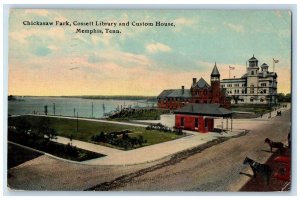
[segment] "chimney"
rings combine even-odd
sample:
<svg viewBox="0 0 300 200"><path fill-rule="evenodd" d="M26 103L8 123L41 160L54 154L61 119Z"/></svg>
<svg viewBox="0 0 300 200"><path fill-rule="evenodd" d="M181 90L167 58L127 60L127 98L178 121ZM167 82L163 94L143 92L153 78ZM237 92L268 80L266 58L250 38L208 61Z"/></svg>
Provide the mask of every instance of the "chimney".
<svg viewBox="0 0 300 200"><path fill-rule="evenodd" d="M181 86L181 89L183 95L184 93L184 86Z"/></svg>
<svg viewBox="0 0 300 200"><path fill-rule="evenodd" d="M193 85L195 85L197 80L196 78L191 79L193 80L192 86Z"/></svg>

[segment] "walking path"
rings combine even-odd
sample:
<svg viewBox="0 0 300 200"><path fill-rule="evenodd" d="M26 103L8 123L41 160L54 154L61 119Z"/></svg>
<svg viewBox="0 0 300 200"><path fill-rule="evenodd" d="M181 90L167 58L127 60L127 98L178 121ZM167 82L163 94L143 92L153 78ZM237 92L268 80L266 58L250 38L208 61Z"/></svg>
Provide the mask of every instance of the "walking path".
<svg viewBox="0 0 300 200"><path fill-rule="evenodd" d="M248 119L233 119L233 131L220 134L220 133L211 132L204 134L199 134L198 132L186 131L189 135L185 137L178 139L145 147L132 150L124 151L77 140L72 140L72 144L77 147L83 149L103 154L107 156L99 158L82 162L82 164L97 165L130 165L143 163L155 161L174 154L200 145L218 138L219 137L231 137L236 135L240 133L245 130L253 128L253 126L257 126L265 124L270 120L276 116L277 111L273 111L271 114L272 118L269 118L269 114L265 114L262 118ZM82 120L108 123L130 125L135 126L146 127L147 125L102 120L94 119L89 119L81 118L78 120ZM55 141L61 143L65 144L70 143L70 139L58 136ZM47 117L54 117L72 119L77 119L73 117L49 116ZM216 126L221 124L221 119L216 119L215 124ZM279 109L283 112L290 108L290 104L288 104L288 107L283 109L284 108Z"/></svg>
<svg viewBox="0 0 300 200"><path fill-rule="evenodd" d="M85 118L79 118L77 119L79 120L84 121L101 122L115 124L121 125L125 125L141 127L146 127L149 125L141 124L131 123L125 122L113 121L97 119ZM27 114L25 115L38 116L49 117L54 118L71 119L76 119L78 118L74 117L60 116L47 115L33 114Z"/></svg>
<svg viewBox="0 0 300 200"><path fill-rule="evenodd" d="M72 139L72 145L82 149L84 149L89 151L98 153L106 155L110 155L123 152L124 151L120 150L117 149L104 146L95 144L82 141L78 140L76 140ZM66 144L71 143L70 139L65 137L58 136L56 137L58 138L51 140L59 143Z"/></svg>

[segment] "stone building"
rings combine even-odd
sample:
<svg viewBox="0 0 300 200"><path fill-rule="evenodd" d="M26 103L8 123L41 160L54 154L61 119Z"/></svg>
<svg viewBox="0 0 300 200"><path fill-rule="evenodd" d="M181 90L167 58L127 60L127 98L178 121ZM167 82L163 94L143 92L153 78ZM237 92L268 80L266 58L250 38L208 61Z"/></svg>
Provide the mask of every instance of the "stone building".
<svg viewBox="0 0 300 200"><path fill-rule="evenodd" d="M236 78L226 79L221 80L221 87L227 90L226 91L227 95L231 97L231 104L261 104L272 105L277 103L277 74L274 72L269 72L268 70L269 66L265 63L264 63L259 67L257 59L254 56L248 60L247 72L240 78Z"/></svg>

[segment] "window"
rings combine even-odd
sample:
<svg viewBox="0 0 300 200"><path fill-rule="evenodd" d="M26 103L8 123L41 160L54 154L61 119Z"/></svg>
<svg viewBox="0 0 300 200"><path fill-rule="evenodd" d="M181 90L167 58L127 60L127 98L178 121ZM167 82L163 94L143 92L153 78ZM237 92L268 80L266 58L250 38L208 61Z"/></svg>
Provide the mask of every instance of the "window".
<svg viewBox="0 0 300 200"><path fill-rule="evenodd" d="M254 75L254 71L251 71L251 75Z"/></svg>
<svg viewBox="0 0 300 200"><path fill-rule="evenodd" d="M265 83L261 83L262 88L263 87L266 87L268 85Z"/></svg>
<svg viewBox="0 0 300 200"><path fill-rule="evenodd" d="M254 86L253 83L250 87L250 93L254 93Z"/></svg>
<svg viewBox="0 0 300 200"><path fill-rule="evenodd" d="M208 120L209 119L205 118L205 128L209 127L208 126Z"/></svg>
<svg viewBox="0 0 300 200"><path fill-rule="evenodd" d="M184 117L181 117L181 126L184 126Z"/></svg>
<svg viewBox="0 0 300 200"><path fill-rule="evenodd" d="M262 98L261 97L260 102L264 102L264 99Z"/></svg>
<svg viewBox="0 0 300 200"><path fill-rule="evenodd" d="M199 123L199 119L197 118L195 118L195 128L198 128Z"/></svg>
<svg viewBox="0 0 300 200"><path fill-rule="evenodd" d="M251 97L250 102L253 102L255 100L252 98Z"/></svg>
<svg viewBox="0 0 300 200"><path fill-rule="evenodd" d="M264 89L263 92L266 93L266 89Z"/></svg>

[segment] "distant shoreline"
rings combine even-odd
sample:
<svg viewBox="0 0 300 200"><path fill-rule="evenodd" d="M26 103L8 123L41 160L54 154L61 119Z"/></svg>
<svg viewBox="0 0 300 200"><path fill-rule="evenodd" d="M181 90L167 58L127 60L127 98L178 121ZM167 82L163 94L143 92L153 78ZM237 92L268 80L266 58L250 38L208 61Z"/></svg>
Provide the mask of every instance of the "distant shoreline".
<svg viewBox="0 0 300 200"><path fill-rule="evenodd" d="M130 96L114 95L110 96L102 95L85 95L67 96L29 96L31 95L25 96L18 95L14 96L13 94L13 97L17 98L17 99L29 97L39 97L44 98L42 97L49 98L74 98L91 99L95 99L112 100L140 100L153 101L157 101L157 97L155 96Z"/></svg>

